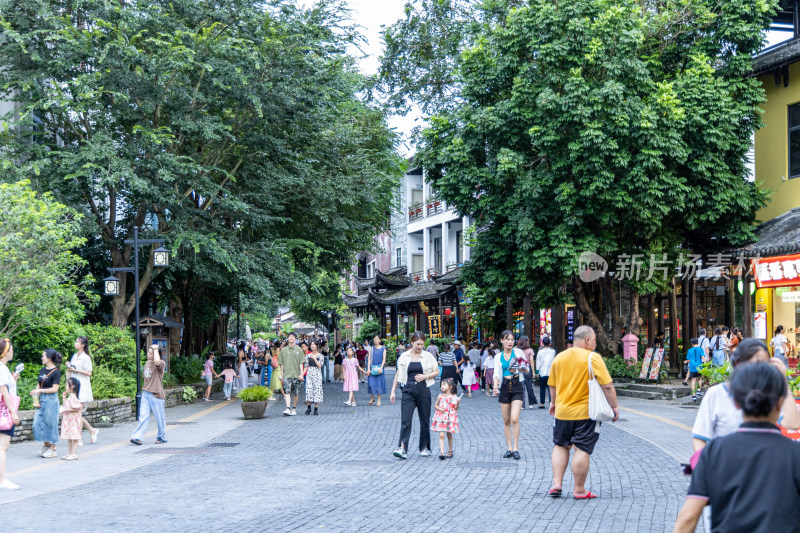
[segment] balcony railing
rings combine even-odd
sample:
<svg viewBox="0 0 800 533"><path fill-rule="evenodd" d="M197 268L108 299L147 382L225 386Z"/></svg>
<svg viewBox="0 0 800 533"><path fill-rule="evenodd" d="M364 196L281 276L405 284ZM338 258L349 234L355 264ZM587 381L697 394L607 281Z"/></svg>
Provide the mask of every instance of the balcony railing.
<svg viewBox="0 0 800 533"><path fill-rule="evenodd" d="M444 204L442 201L438 200L429 199L426 204L426 210L427 216L431 216L440 213L444 212Z"/></svg>
<svg viewBox="0 0 800 533"><path fill-rule="evenodd" d="M422 202L409 206L408 210L409 222L419 219L423 217L423 209L424 205Z"/></svg>

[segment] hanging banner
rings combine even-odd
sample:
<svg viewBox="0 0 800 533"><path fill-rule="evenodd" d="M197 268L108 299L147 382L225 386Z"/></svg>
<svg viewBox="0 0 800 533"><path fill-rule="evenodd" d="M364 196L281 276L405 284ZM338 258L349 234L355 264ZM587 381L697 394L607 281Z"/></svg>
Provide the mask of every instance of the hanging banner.
<svg viewBox="0 0 800 533"><path fill-rule="evenodd" d="M765 258L761 258L753 260L753 270L757 287L761 288L782 287L800 285L800 253L795 255L781 256Z"/></svg>
<svg viewBox="0 0 800 533"><path fill-rule="evenodd" d="M428 315L429 329L429 337L440 338L441 336L441 315Z"/></svg>

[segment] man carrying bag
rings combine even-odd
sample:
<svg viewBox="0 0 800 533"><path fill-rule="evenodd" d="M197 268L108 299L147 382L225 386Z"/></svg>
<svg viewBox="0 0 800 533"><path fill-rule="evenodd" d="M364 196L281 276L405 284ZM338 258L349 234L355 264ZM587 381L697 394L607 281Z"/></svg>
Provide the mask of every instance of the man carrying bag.
<svg viewBox="0 0 800 533"><path fill-rule="evenodd" d="M608 420L615 422L619 416L616 393L610 376L601 355L592 352L596 347L596 338L594 330L587 326L580 326L574 332L574 347L558 354L552 363L548 383L551 395L550 414L555 417L553 433L554 449L552 457L553 483L549 492L549 496L560 497L562 493L563 477L570 459L570 448L575 448L572 464L574 483L573 498L578 499L591 499L597 496L585 488L585 482L588 475L590 457L599 438L597 423Z"/></svg>

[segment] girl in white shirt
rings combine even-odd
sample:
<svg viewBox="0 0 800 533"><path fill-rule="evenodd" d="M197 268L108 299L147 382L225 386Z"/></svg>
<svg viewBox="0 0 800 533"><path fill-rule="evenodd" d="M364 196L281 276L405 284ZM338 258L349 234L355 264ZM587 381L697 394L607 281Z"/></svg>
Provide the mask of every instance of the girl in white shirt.
<svg viewBox="0 0 800 533"><path fill-rule="evenodd" d="M775 331L775 335L769 345L773 347L775 356L783 361L784 365L788 365L788 361L786 357L788 350L788 341L787 336L783 335L784 327L780 324Z"/></svg>

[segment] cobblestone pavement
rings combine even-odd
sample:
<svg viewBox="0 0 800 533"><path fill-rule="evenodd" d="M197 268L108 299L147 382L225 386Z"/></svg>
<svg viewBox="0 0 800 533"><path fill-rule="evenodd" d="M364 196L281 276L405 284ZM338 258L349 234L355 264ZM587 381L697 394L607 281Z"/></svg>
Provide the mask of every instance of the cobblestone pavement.
<svg viewBox="0 0 800 533"><path fill-rule="evenodd" d="M464 400L453 460L439 461L437 435L433 437L434 457L421 458L416 451L417 426L413 427L410 458L403 462L390 456L399 435L399 405L390 405L386 396L382 408L368 406L364 383L355 408L345 406L340 384L327 384L319 416L281 416L283 401L271 402L264 420L243 421L238 402L201 403L167 410L169 443L162 449L151 444L155 434L146 436L146 446L136 447L127 443L133 422L102 431L100 441L79 448L80 460L72 463L36 458L37 443L16 444L9 451L9 477L24 487L21 491L0 494L5 531L39 531L43 524L37 514L47 507L47 528L59 531L312 531L440 531L655 532L670 531L689 481L678 473L678 464L690 455L690 427L696 411L668 402L622 399L622 421L603 425L586 485L600 497L590 502L571 499L572 480L569 471L565 479L564 497L554 500L545 495L551 480L550 463L552 420L543 409L523 410L521 417L520 461L501 459L505 446L497 399L478 394Z"/></svg>

